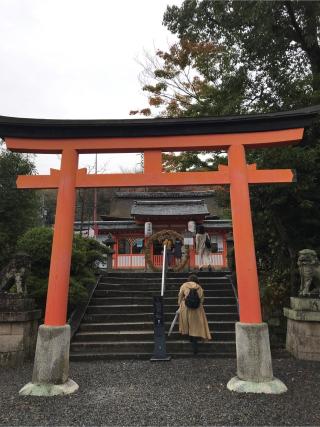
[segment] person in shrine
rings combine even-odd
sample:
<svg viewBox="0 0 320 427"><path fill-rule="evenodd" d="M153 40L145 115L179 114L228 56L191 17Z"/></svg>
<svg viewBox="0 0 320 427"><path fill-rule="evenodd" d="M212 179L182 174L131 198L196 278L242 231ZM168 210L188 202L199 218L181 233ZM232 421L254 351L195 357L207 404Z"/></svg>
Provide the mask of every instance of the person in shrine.
<svg viewBox="0 0 320 427"><path fill-rule="evenodd" d="M196 239L196 253L199 254L199 269L201 272L204 268L208 268L209 272L210 271L212 270L210 257L211 253L211 247L209 247L209 245L211 246L210 239L209 235L206 233L203 225L199 225L197 230Z"/></svg>
<svg viewBox="0 0 320 427"><path fill-rule="evenodd" d="M194 355L198 353L198 339L206 340L210 340L212 339L203 305L204 299L204 292L199 283L197 275L191 274L188 278L187 282L183 283L180 288L178 296L179 312L179 332L183 335L188 335L191 343Z"/></svg>
<svg viewBox="0 0 320 427"><path fill-rule="evenodd" d="M181 263L182 253L182 243L180 239L176 239L174 243L174 255L176 263L177 264Z"/></svg>
<svg viewBox="0 0 320 427"><path fill-rule="evenodd" d="M171 267L172 267L173 263L174 253L174 247L173 240L168 238L164 240L163 245L164 247L166 244L166 248L168 260L168 266Z"/></svg>

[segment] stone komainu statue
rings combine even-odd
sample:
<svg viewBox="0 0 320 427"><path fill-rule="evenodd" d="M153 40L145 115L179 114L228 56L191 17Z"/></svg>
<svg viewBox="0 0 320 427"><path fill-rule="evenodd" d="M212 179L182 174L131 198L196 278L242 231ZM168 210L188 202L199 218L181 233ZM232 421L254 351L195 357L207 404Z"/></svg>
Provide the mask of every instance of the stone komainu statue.
<svg viewBox="0 0 320 427"><path fill-rule="evenodd" d="M314 250L308 249L304 249L299 252L298 261L298 265L300 274L301 282L299 292L299 296L308 296L318 294L319 297L320 289L320 263L317 254ZM310 290L312 284L312 289Z"/></svg>
<svg viewBox="0 0 320 427"><path fill-rule="evenodd" d="M23 253L17 253L10 261L4 269L0 271L0 293L8 291L16 284L16 292L18 293L27 294L27 292L25 280L27 275L30 270L30 258L27 254Z"/></svg>

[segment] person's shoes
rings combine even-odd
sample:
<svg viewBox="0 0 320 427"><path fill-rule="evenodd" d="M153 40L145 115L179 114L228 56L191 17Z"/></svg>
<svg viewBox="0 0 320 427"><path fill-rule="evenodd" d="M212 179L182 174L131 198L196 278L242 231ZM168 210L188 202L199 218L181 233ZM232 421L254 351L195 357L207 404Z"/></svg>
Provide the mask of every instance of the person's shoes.
<svg viewBox="0 0 320 427"><path fill-rule="evenodd" d="M192 343L193 353L195 355L199 354L198 353L198 345L197 341L193 341Z"/></svg>

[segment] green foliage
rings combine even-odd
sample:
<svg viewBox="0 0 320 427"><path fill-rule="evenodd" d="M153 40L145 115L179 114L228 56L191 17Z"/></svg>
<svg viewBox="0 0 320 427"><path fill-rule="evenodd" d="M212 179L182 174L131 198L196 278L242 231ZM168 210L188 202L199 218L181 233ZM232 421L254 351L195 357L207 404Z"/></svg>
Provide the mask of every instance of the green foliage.
<svg viewBox="0 0 320 427"><path fill-rule="evenodd" d="M262 112L283 110L320 103L320 50L318 36L320 29L319 17L320 11L320 1L233 1L185 0L181 6L169 6L164 16L164 23L170 31L178 36L179 41L165 51L158 50L153 58L148 57L142 75L143 89L150 94L149 105L157 110L161 116L199 116L237 114L244 112ZM131 113L152 114L150 108Z"/></svg>
<svg viewBox="0 0 320 427"><path fill-rule="evenodd" d="M19 239L17 247L19 251L28 253L31 259L31 272L27 279L27 289L31 296L35 297L40 305L44 305L44 301L47 290L53 232L52 228L38 227L29 230ZM72 306L82 299L86 297L87 293L86 288L88 284L96 282L95 273L97 271L97 263L104 260L103 255L106 251L106 248L94 239L87 238L83 238L79 235L75 235L73 241L72 259L70 283L69 296L69 302Z"/></svg>
<svg viewBox="0 0 320 427"><path fill-rule="evenodd" d="M181 6L169 6L164 16L164 25L178 37L178 42L166 52L158 51L155 58L148 58L144 71L145 91L150 92L149 112L171 117L199 116L273 112L292 109L320 103L320 47L319 43L320 25L320 1L237 1L185 0ZM250 186L257 258L263 301L273 309L281 307L288 293L294 293L297 282L297 250L307 247L320 251L320 230L319 163L320 159L319 124L305 132L304 141L297 146L260 150L247 150L247 163L256 163L258 168L288 168L296 170L297 182L292 184ZM177 155L166 154L165 167L173 171L196 170L215 170L218 164L227 162L224 153L210 155L203 153L181 153ZM228 210L229 204L227 192L221 189L218 193L221 202ZM157 103L150 102L153 96L157 97Z"/></svg>
<svg viewBox="0 0 320 427"><path fill-rule="evenodd" d="M13 153L0 147L0 269L4 267L10 259L16 248L17 239L29 228L36 225L39 221L39 200L35 192L30 190L17 190L16 185L17 175L29 175L35 173L35 167L30 157L17 153Z"/></svg>
<svg viewBox="0 0 320 427"><path fill-rule="evenodd" d="M235 1L185 0L180 8L176 6L168 7L164 17L164 24L181 39L186 37L196 43L200 42L222 43L235 56L235 60L242 66L248 77L245 95L246 105L257 111L288 109L298 105L302 106L319 102L320 96L320 53L318 37L320 5L319 1Z"/></svg>

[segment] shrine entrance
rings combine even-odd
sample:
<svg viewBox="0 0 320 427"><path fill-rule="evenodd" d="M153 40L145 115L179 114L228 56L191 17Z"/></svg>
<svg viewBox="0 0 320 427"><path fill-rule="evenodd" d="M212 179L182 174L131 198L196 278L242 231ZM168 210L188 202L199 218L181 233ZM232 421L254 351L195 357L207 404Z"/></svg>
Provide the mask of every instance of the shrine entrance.
<svg viewBox="0 0 320 427"><path fill-rule="evenodd" d="M240 316L240 321L236 326L237 364L237 376L227 383L230 390L281 393L287 389L282 382L273 378L272 366L267 324L262 323L261 310L249 195L249 184L280 183L291 183L295 177L291 170L258 170L255 164L247 164L245 150L264 148L297 143L303 138L304 128L310 124L317 114L316 110L304 109L291 112L272 114L190 119L119 120L107 121L17 119L0 117L0 136L5 138L7 148L13 151L39 153L61 153L61 170L51 170L50 176L18 176L17 188L57 188L58 192L45 318L45 322L39 329L32 383L28 384L21 390L21 394L38 394L39 384L52 394L65 394L75 391L78 386L68 378L69 364L70 328L66 323L76 192L76 188L159 186L186 186L226 184L230 186L230 193ZM84 169L78 169L78 157L80 153L119 153L144 152L144 172L140 174L105 174L91 175ZM228 157L228 166L220 165L217 171L165 173L162 167L162 153L170 151L200 151L226 150Z"/></svg>
<svg viewBox="0 0 320 427"><path fill-rule="evenodd" d="M145 254L146 262L150 268L154 271L161 271L162 267L163 259L162 251L164 242L174 242L176 239L182 242L184 237L180 234L172 230L162 230L150 236L146 245ZM190 255L189 247L186 245L186 252L180 260L176 259L173 255L170 256L171 247L168 247L168 243L166 243L168 254L168 267L173 271L177 272L182 270L188 263ZM154 250L158 248L158 251ZM157 253L155 256L155 251Z"/></svg>

